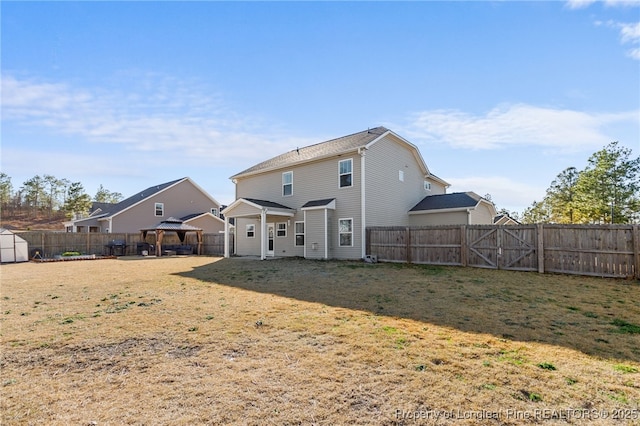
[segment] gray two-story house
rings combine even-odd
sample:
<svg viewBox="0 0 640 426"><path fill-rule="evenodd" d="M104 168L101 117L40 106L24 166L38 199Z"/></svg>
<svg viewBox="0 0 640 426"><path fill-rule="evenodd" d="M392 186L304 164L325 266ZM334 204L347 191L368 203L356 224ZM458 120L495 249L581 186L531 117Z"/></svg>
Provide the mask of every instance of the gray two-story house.
<svg viewBox="0 0 640 426"><path fill-rule="evenodd" d="M235 218L235 254L240 255L258 255L263 259L270 256L298 256L315 259L358 259L366 256L366 226L408 226L419 222L416 209L408 213L427 197L445 194L448 183L431 173L416 146L383 126L290 151L255 165L231 177L236 186L236 200L224 210L226 235L229 231L229 219Z"/></svg>

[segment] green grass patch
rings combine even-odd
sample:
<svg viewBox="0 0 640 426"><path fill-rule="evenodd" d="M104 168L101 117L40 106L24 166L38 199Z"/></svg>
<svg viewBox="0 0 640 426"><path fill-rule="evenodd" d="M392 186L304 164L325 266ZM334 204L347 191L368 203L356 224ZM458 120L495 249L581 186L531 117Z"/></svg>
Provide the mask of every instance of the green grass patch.
<svg viewBox="0 0 640 426"><path fill-rule="evenodd" d="M519 350L501 350L500 352L499 361L507 362L514 365L521 365L528 361L525 356L521 354Z"/></svg>
<svg viewBox="0 0 640 426"><path fill-rule="evenodd" d="M547 362L543 362L536 365L538 366L538 367L545 370L554 371L558 369L552 364Z"/></svg>
<svg viewBox="0 0 640 426"><path fill-rule="evenodd" d="M611 324L618 327L617 332L624 334L640 334L640 325L635 324L619 319L614 319Z"/></svg>
<svg viewBox="0 0 640 426"><path fill-rule="evenodd" d="M631 366L622 364L618 364L613 367L615 369L614 370L627 374L636 373L640 370L638 368Z"/></svg>

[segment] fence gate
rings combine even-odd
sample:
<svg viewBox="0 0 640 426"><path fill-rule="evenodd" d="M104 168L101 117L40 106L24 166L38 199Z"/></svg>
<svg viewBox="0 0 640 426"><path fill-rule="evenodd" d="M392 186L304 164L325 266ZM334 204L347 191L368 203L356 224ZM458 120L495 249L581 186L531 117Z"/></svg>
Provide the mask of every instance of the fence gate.
<svg viewBox="0 0 640 426"><path fill-rule="evenodd" d="M518 226L499 227L491 226L468 226L466 240L468 244L467 261L468 266L497 269L533 271L537 270L536 237L536 226Z"/></svg>

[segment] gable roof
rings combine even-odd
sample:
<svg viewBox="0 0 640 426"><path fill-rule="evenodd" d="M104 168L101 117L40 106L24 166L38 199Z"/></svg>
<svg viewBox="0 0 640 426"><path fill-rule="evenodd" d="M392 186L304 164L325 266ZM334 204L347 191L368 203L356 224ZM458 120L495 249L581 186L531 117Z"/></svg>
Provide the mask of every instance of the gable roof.
<svg viewBox="0 0 640 426"><path fill-rule="evenodd" d="M403 138L383 126L379 126L374 128L316 144L296 149L277 156L257 164L241 172L231 176L231 179L235 179L308 162L356 151L360 149L367 149L378 141L388 135L392 135L412 152L417 162L422 169L424 174L445 185L450 186L447 182L436 176L430 173L417 147Z"/></svg>
<svg viewBox="0 0 640 426"><path fill-rule="evenodd" d="M156 194L188 178L183 178L164 183L150 187L131 196L115 204L102 203L98 203L101 210L100 215L102 217L109 216L113 216L141 202L155 194Z"/></svg>
<svg viewBox="0 0 640 426"><path fill-rule="evenodd" d="M265 171L291 165L355 150L360 147L364 146L380 137L389 131L384 126L371 129L305 147L295 149L257 164L231 177L232 179Z"/></svg>
<svg viewBox="0 0 640 426"><path fill-rule="evenodd" d="M147 188L115 204L103 203L94 203L93 205L97 207L90 215L91 219L100 218L100 220L107 220L104 218L112 217L119 214L128 209L140 203L154 195L166 190L179 183L187 180L216 204L221 205L198 185L188 177L184 177ZM85 220L88 218L84 218L80 220Z"/></svg>
<svg viewBox="0 0 640 426"><path fill-rule="evenodd" d="M500 215L496 215L493 219L493 223L497 225L518 225L521 223L515 219L514 219L507 214L498 214Z"/></svg>
<svg viewBox="0 0 640 426"><path fill-rule="evenodd" d="M462 209L475 208L482 200L486 201L484 198L473 192L461 192L457 193L426 196L409 211L412 212L425 211L427 210Z"/></svg>

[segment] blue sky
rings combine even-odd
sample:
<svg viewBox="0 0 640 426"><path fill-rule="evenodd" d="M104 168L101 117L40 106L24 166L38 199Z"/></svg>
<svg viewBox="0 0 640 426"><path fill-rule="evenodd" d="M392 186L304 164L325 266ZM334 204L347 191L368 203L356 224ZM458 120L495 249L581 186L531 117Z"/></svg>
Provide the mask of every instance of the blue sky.
<svg viewBox="0 0 640 426"><path fill-rule="evenodd" d="M383 125L417 145L431 171L452 184L448 192L469 191L490 195L498 207L520 212L543 196L551 181L566 167L584 168L590 155L615 140L632 149L635 157L640 153L640 1L576 1L562 2L288 2L1 2L2 142L1 170L10 176L15 189L32 176L48 174L83 183L88 194L94 195L99 185L127 196L153 185L188 175L220 202L228 204L234 200L234 188L228 177L247 167L288 150Z"/></svg>

